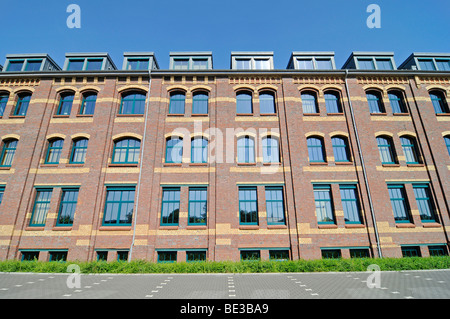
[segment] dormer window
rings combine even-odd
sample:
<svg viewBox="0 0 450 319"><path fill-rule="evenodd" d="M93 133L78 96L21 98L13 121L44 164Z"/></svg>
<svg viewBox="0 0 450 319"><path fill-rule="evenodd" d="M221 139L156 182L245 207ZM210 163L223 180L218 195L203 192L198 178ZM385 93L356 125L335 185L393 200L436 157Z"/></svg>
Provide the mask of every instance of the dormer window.
<svg viewBox="0 0 450 319"><path fill-rule="evenodd" d="M212 52L179 52L173 53L173 51L170 55L170 69L175 70L205 70L212 69Z"/></svg>
<svg viewBox="0 0 450 319"><path fill-rule="evenodd" d="M92 53L88 54L80 53L66 53L66 59L65 63L64 70L71 71L89 71L112 70L116 70L116 67L111 59L107 53Z"/></svg>
<svg viewBox="0 0 450 319"><path fill-rule="evenodd" d="M335 69L334 56L334 52L293 52L289 61L287 69L312 70L331 70Z"/></svg>
<svg viewBox="0 0 450 319"><path fill-rule="evenodd" d="M232 52L231 61L231 68L237 70L268 70L273 69L273 52Z"/></svg>
<svg viewBox="0 0 450 319"><path fill-rule="evenodd" d="M394 54L390 52L353 52L344 64L342 68L345 69L373 70L395 70L396 68L394 58Z"/></svg>
<svg viewBox="0 0 450 319"><path fill-rule="evenodd" d="M148 70L159 69L159 67L153 52L125 52L124 55L123 65L122 70Z"/></svg>
<svg viewBox="0 0 450 319"><path fill-rule="evenodd" d="M11 55L6 55L6 63L3 72L28 72L51 71L60 70L60 67L46 54L15 54Z"/></svg>

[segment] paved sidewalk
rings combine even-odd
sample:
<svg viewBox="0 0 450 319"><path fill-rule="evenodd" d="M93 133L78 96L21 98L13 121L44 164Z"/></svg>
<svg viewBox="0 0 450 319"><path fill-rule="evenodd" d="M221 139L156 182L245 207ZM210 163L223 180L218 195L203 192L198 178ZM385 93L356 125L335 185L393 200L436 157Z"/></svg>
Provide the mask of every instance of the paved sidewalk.
<svg viewBox="0 0 450 319"><path fill-rule="evenodd" d="M203 299L253 299L418 299L450 299L450 270L380 272L378 278L372 276L376 273L360 272L338 273L223 274L90 274L86 275L64 274L0 273L0 299L166 299L184 299L188 300ZM379 287L369 288L368 284L379 284Z"/></svg>

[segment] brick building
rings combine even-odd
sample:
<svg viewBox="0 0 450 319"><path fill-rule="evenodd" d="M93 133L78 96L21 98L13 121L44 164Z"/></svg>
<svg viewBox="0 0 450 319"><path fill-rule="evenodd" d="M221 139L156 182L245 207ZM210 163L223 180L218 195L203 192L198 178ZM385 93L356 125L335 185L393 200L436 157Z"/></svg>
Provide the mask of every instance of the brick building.
<svg viewBox="0 0 450 319"><path fill-rule="evenodd" d="M448 253L450 170L450 54L414 53L397 68L392 52L353 52L341 69L335 67L334 52L293 52L285 69L274 69L273 52L231 52L230 70L214 69L212 52L171 52L169 69L161 70L152 52L126 52L120 70L107 53L68 53L62 69L46 54L8 55L0 74L0 194L0 259L79 260L143 259L157 261L268 259L307 259L368 256L375 257L427 256Z"/></svg>

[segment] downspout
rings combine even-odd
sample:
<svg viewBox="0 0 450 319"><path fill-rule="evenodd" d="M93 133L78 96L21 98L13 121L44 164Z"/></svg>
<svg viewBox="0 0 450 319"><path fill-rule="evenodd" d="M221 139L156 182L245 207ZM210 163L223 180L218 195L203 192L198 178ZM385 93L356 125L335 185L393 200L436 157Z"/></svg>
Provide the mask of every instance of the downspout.
<svg viewBox="0 0 450 319"><path fill-rule="evenodd" d="M136 194L136 201L134 219L133 231L133 235L128 256L128 262L132 260L133 247L135 242L136 231L136 227L138 214L140 191L142 172L143 160L145 144L147 127L148 116L148 112L150 100L151 80L151 69L148 70L149 77L149 81L147 99L145 114L144 127L144 131L142 141L141 154L139 164L139 174L137 187Z"/></svg>
<svg viewBox="0 0 450 319"><path fill-rule="evenodd" d="M365 185L367 190L370 209L370 211L374 227L375 237L376 237L377 249L379 257L382 258L382 254L380 244L379 236L377 228L377 224L374 212L370 188L368 182L363 155L362 154L360 142L355 120L352 104L348 88L347 75L348 77L348 71L346 68L345 73L345 85L348 101L349 106L351 115L353 128L355 133L358 150L359 157L361 162L364 179Z"/></svg>

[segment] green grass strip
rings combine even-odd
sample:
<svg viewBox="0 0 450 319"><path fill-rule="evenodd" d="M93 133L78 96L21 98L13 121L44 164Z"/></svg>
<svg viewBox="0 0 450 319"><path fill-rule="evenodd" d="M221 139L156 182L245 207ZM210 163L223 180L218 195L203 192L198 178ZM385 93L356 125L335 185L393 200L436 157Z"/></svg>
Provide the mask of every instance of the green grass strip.
<svg viewBox="0 0 450 319"><path fill-rule="evenodd" d="M24 272L47 273L67 273L67 266L74 264L78 265L81 272L86 274L105 273L122 273L126 274L137 273L278 273L301 272L365 272L370 265L377 265L381 271L419 270L434 269L450 269L450 256L441 257L418 257L396 258L362 258L340 259L299 260L289 261L241 261L237 262L227 261L186 262L174 263L158 263L141 260L136 260L129 262L118 261L112 262L97 261L89 262L68 261L64 262L20 261L14 260L0 261L0 272Z"/></svg>

